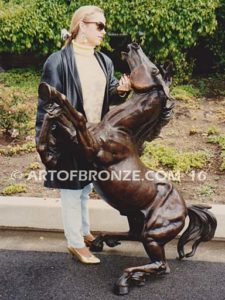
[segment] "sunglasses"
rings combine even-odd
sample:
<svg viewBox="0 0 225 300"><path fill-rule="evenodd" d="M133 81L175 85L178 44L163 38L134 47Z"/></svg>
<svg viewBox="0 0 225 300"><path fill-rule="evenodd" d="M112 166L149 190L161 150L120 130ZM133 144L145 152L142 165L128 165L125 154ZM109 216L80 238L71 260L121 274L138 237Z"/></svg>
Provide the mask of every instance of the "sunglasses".
<svg viewBox="0 0 225 300"><path fill-rule="evenodd" d="M98 32L99 31L105 30L106 32L106 25L104 23L100 22L89 22L83 21L84 23L89 24L96 24Z"/></svg>

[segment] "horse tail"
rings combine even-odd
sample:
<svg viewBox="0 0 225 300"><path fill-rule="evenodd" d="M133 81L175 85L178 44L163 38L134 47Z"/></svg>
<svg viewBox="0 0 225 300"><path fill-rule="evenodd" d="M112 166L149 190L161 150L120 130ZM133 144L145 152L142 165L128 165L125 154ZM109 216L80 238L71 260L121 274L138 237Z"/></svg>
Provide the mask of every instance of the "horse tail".
<svg viewBox="0 0 225 300"><path fill-rule="evenodd" d="M194 205L188 207L188 215L190 220L188 227L185 231L181 236L178 242L177 249L179 255L179 259L186 257L190 257L194 255L196 250L198 246L201 242L205 242L211 240L214 236L217 225L217 221L215 217L212 213L207 210L212 207L203 205ZM194 241L192 247L192 251L186 254L184 252L184 245L191 241Z"/></svg>

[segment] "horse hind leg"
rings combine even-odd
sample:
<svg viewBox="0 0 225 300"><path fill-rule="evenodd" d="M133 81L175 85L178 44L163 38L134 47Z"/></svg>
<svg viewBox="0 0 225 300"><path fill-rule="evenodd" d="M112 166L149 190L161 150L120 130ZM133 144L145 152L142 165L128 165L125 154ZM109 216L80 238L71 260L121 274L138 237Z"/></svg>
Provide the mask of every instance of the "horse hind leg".
<svg viewBox="0 0 225 300"><path fill-rule="evenodd" d="M166 274L170 272L168 264L166 260L164 246L171 240L180 232L184 225L184 221L182 219L177 221L171 222L166 226L157 227L148 229L145 229L143 236L143 244L146 251L150 259L150 263L145 265L135 267L127 268L124 271L122 275L118 280L115 285L115 289L114 290L116 294L123 295L129 293L129 287L132 282L140 285L144 285L146 275L160 274Z"/></svg>
<svg viewBox="0 0 225 300"><path fill-rule="evenodd" d="M144 239L143 243L145 250L149 257L151 262L146 269L146 273L154 274L166 274L170 272L170 269L166 260L164 246L170 241L175 238L177 234L181 231L184 225L184 218L182 217L177 220L172 221L164 220L159 228L156 222L155 227L149 229L144 232Z"/></svg>

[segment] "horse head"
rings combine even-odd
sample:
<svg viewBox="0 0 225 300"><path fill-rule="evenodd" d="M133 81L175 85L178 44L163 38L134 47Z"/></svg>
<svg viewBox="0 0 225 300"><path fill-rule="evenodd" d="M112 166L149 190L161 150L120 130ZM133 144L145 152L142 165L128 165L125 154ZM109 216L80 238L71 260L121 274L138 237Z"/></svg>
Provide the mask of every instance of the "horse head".
<svg viewBox="0 0 225 300"><path fill-rule="evenodd" d="M150 60L144 53L141 47L136 43L132 43L128 45L129 52L122 52L122 59L126 60L129 66L131 72L130 75L131 87L136 93L140 93L148 91L156 87L161 86L167 98L171 99L169 91L170 80L169 71L169 66L162 67L158 68L155 64L153 64Z"/></svg>

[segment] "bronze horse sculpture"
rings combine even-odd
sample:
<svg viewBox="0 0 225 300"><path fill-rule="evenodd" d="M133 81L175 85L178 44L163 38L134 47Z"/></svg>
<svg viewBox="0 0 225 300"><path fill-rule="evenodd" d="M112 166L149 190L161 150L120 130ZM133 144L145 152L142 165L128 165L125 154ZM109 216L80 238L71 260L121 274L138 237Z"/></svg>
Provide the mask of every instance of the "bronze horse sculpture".
<svg viewBox="0 0 225 300"><path fill-rule="evenodd" d="M115 293L121 295L128 294L131 282L142 286L148 274L168 274L170 270L166 260L164 248L165 244L174 239L184 226L186 216L190 218L189 226L181 236L178 242L178 248L179 258L192 256L200 242L211 240L214 235L217 224L216 220L212 213L207 210L211 207L199 205L193 205L187 206L181 196L171 183L161 176L146 167L141 161L139 157L143 140L153 140L159 133L161 128L169 121L173 105L169 91L170 77L166 68L157 68L143 52L139 44L133 43L128 46L129 52L122 54L127 61L131 71L130 77L133 93L131 97L126 102L111 109L99 124L89 125L83 115L73 108L64 95L45 83L41 83L39 87L39 96L50 105L47 109L40 135L39 143L37 149L45 165L55 166L57 159L54 155L49 155L48 148L52 142L50 130L53 121L57 121L59 125L70 138L71 143L79 143L82 147L86 157L90 164L92 169L98 172L104 171L110 174L121 174L121 171L127 171L126 180L115 176L94 180L95 189L106 202L128 218L129 232L103 232L92 242L92 250L101 251L104 243L112 247L118 245L120 240L126 240L141 241L150 259L149 263L141 266L126 268L115 284ZM184 254L184 244L193 240L192 250L189 254ZM132 174L138 171L139 178L133 178Z"/></svg>

